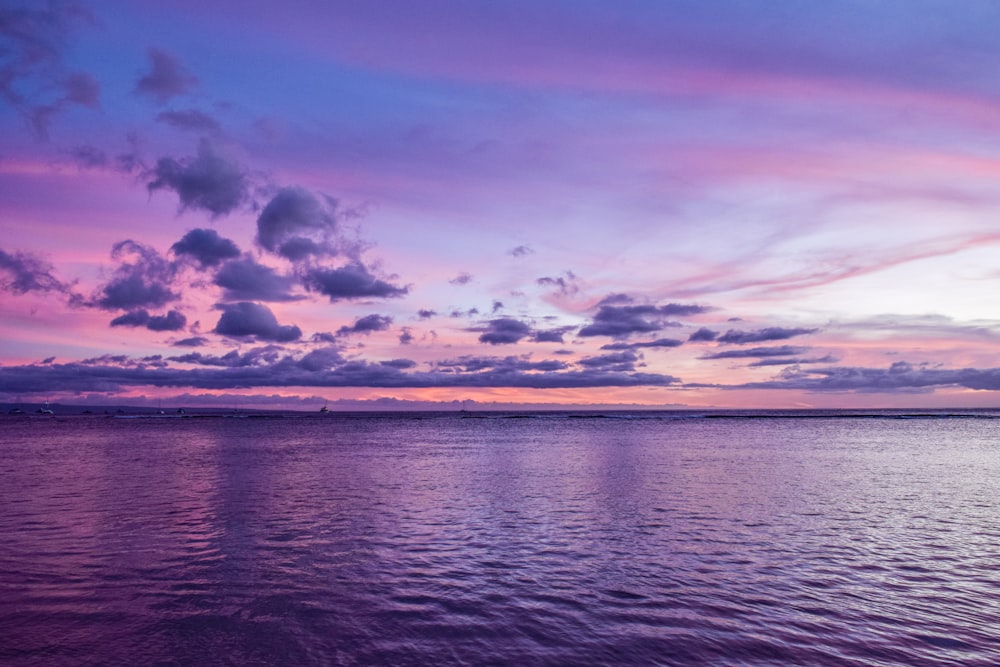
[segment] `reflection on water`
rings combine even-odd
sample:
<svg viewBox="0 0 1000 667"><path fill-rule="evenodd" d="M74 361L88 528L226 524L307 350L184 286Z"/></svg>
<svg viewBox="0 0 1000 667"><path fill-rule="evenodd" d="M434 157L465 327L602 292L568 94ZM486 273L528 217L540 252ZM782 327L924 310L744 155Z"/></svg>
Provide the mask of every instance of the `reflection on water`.
<svg viewBox="0 0 1000 667"><path fill-rule="evenodd" d="M987 419L462 419L450 415L259 419L134 420L75 418L3 420L0 484L0 660L7 664L553 664L996 664L1000 659L999 551L996 421Z"/></svg>

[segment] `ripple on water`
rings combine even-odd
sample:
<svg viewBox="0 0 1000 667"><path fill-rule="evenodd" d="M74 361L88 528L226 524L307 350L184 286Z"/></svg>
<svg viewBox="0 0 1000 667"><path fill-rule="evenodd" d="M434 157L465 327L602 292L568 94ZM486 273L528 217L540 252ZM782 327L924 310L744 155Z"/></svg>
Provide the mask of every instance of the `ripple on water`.
<svg viewBox="0 0 1000 667"><path fill-rule="evenodd" d="M317 420L179 420L175 423L95 423L82 430L44 421L8 438L6 454L24 465L0 466L0 661L13 665L130 664L557 665L574 664L905 665L1000 664L1000 604L993 490L1000 471L990 420L599 419L421 420L358 416Z"/></svg>

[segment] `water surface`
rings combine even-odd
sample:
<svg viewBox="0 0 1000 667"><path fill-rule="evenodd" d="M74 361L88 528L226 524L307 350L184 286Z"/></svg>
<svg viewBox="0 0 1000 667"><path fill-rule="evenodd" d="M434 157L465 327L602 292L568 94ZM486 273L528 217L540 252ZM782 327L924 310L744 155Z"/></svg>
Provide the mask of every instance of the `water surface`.
<svg viewBox="0 0 1000 667"><path fill-rule="evenodd" d="M468 419L455 414L289 416L279 419L113 419L101 417L2 418L0 436L0 662L10 665L147 664L463 664L482 665L653 664L994 665L1000 663L999 421L993 413L902 419L885 414L768 418L641 413L587 419L564 415L526 415Z"/></svg>

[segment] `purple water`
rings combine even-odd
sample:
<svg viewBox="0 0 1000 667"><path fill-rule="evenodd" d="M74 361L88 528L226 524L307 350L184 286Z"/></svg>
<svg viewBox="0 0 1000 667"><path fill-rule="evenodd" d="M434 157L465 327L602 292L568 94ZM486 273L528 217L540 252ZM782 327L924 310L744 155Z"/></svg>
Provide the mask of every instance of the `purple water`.
<svg viewBox="0 0 1000 667"><path fill-rule="evenodd" d="M993 412L969 417L933 418L677 419L667 414L610 419L520 418L463 419L458 415L291 416L280 419L115 419L100 417L0 418L0 662L8 665L163 664L521 665L726 664L753 665L1000 665L1000 421Z"/></svg>

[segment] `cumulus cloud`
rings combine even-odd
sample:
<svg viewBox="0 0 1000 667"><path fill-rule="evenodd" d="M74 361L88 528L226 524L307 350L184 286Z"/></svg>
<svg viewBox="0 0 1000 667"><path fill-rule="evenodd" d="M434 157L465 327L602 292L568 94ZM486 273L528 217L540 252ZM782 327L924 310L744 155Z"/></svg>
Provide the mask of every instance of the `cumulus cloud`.
<svg viewBox="0 0 1000 667"><path fill-rule="evenodd" d="M360 333L366 335L376 331L383 331L389 328L393 321L391 317L376 314L372 314L357 319L352 325L340 327L337 332L337 337Z"/></svg>
<svg viewBox="0 0 1000 667"><path fill-rule="evenodd" d="M297 366L308 371L315 371L328 370L345 362L341 355L339 349L333 346L328 346L313 350L309 352L296 362Z"/></svg>
<svg viewBox="0 0 1000 667"><path fill-rule="evenodd" d="M100 288L90 304L108 310L135 310L143 308L158 308L178 299L179 295L171 290L171 284L176 274L176 267L159 255L155 249L131 240L123 240L112 247L112 259L121 262L113 273L111 279Z"/></svg>
<svg viewBox="0 0 1000 667"><path fill-rule="evenodd" d="M574 327L569 326L551 329L535 331L533 335L532 340L536 342L552 342L563 343L565 335L574 329Z"/></svg>
<svg viewBox="0 0 1000 667"><path fill-rule="evenodd" d="M705 327L701 327L690 335L688 339L689 342L708 342L716 340L718 333Z"/></svg>
<svg viewBox="0 0 1000 667"><path fill-rule="evenodd" d="M533 253L534 252L529 246L523 245L519 245L507 251L507 255L508 254L514 257L523 257Z"/></svg>
<svg viewBox="0 0 1000 667"><path fill-rule="evenodd" d="M223 312L214 330L218 334L235 338L254 337L260 340L279 342L290 342L301 338L301 330L295 325L280 325L271 310L260 304L249 302L239 302L231 304L223 304L219 307Z"/></svg>
<svg viewBox="0 0 1000 667"><path fill-rule="evenodd" d="M156 117L157 121L179 129L202 132L217 132L221 129L217 120L201 111L193 109L185 109L187 110L167 111L159 113Z"/></svg>
<svg viewBox="0 0 1000 667"><path fill-rule="evenodd" d="M333 333L327 332L318 332L313 334L311 338L312 342L321 342L333 344L337 342L337 338Z"/></svg>
<svg viewBox="0 0 1000 667"><path fill-rule="evenodd" d="M240 252L235 243L229 239L220 236L214 229L195 228L189 231L170 248L177 255L191 256L203 268L218 266L222 261L240 256Z"/></svg>
<svg viewBox="0 0 1000 667"><path fill-rule="evenodd" d="M150 330L155 331L177 331L183 329L187 322L186 317L181 313L175 310L171 310L164 315L151 315L145 326Z"/></svg>
<svg viewBox="0 0 1000 667"><path fill-rule="evenodd" d="M301 188L290 187L281 189L265 206L257 220L257 242L262 248L285 257L293 261L298 261L314 256L338 254L334 243L334 234L337 229L335 203L332 199L320 200L311 193Z"/></svg>
<svg viewBox="0 0 1000 667"><path fill-rule="evenodd" d="M333 302L346 299L371 298L385 298L400 297L408 293L408 288L395 286L372 275L366 267L359 263L353 263L339 268L313 268L306 271L302 281L306 289L324 294Z"/></svg>
<svg viewBox="0 0 1000 667"><path fill-rule="evenodd" d="M53 273L54 268L51 264L37 256L26 252L17 252L9 253L0 248L0 286L3 290L16 294L24 294L30 292L69 292L70 286L56 278Z"/></svg>
<svg viewBox="0 0 1000 667"><path fill-rule="evenodd" d="M164 50L153 48L148 51L149 63L149 70L140 77L135 86L136 93L150 96L160 104L164 104L174 97L190 92L197 85L197 78L185 69L178 59Z"/></svg>
<svg viewBox="0 0 1000 667"><path fill-rule="evenodd" d="M176 193L180 201L181 209L199 209L209 212L213 218L229 213L243 205L249 198L250 182L249 177L238 163L221 154L213 143L203 138L199 143L197 156L179 159L168 157L160 158L147 175L151 179L146 186L150 192L161 189L167 189Z"/></svg>
<svg viewBox="0 0 1000 667"><path fill-rule="evenodd" d="M757 330L747 331L731 329L717 338L717 342L740 345L752 343L785 340L798 336L815 333L819 330L815 328L795 328L769 327Z"/></svg>
<svg viewBox="0 0 1000 667"><path fill-rule="evenodd" d="M809 347L783 345L785 346L759 347L735 350L727 350L701 356L700 359L728 359L751 358L778 357L788 357L804 353L810 349Z"/></svg>
<svg viewBox="0 0 1000 667"><path fill-rule="evenodd" d="M214 276L214 283L225 290L224 301L260 301L280 302L297 299L290 292L294 284L293 278L282 275L273 269L258 263L250 256L245 256L239 259L230 260L224 263Z"/></svg>
<svg viewBox="0 0 1000 667"><path fill-rule="evenodd" d="M168 360L189 364L230 368L242 368L256 366L265 366L275 364L282 356L285 349L276 345L266 345L259 347L253 348L244 352L234 350L224 355L211 355L195 352L183 355L168 357Z"/></svg>
<svg viewBox="0 0 1000 667"><path fill-rule="evenodd" d="M514 344L531 334L531 327L526 323L510 318L498 318L488 322L483 332L479 337L480 342L493 345L506 344Z"/></svg>
<svg viewBox="0 0 1000 667"><path fill-rule="evenodd" d="M572 271L565 271L564 275L555 277L547 276L541 277L536 280L536 284L546 287L555 287L558 293L565 296L578 293L580 290L577 277Z"/></svg>
<svg viewBox="0 0 1000 667"><path fill-rule="evenodd" d="M177 331L183 329L187 322L186 317L176 310L172 310L163 315L150 315L145 309L139 309L124 314L112 320L109 326L116 327L120 326L137 327L144 327L152 331Z"/></svg>
<svg viewBox="0 0 1000 667"><path fill-rule="evenodd" d="M656 332L667 326L676 326L676 323L665 320L669 316L681 316L701 313L707 311L706 307L690 304L667 304L662 306L646 305L607 305L611 303L628 303L621 298L628 299L625 295L614 295L605 299L593 319L592 323L580 329L578 335L587 337L592 336L608 336L616 338L624 338L634 334ZM615 298L615 302L608 302L608 298Z"/></svg>

